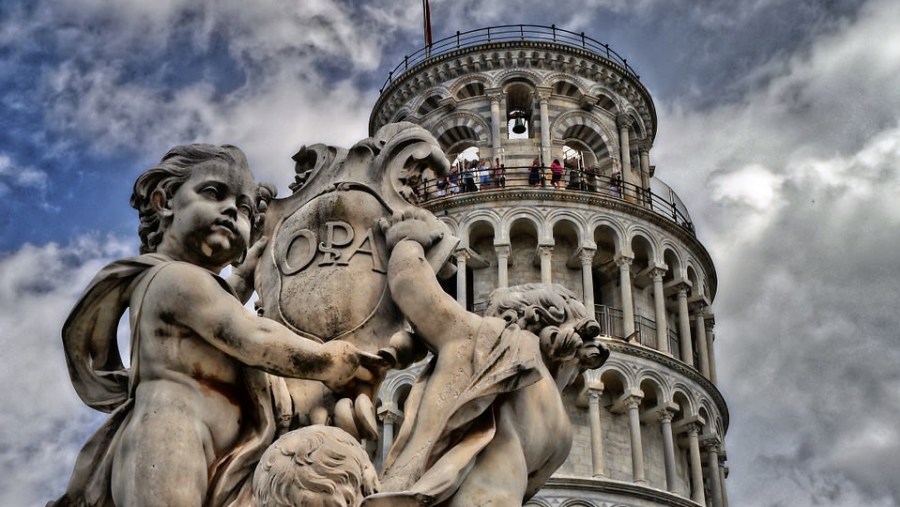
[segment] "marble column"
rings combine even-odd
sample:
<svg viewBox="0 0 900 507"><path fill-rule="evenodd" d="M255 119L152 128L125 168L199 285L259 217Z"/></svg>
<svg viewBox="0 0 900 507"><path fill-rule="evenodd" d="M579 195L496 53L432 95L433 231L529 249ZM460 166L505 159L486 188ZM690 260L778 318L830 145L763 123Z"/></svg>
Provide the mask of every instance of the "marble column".
<svg viewBox="0 0 900 507"><path fill-rule="evenodd" d="M541 275L541 282L547 284L552 284L551 263L553 247L549 245L541 245L539 248Z"/></svg>
<svg viewBox="0 0 900 507"><path fill-rule="evenodd" d="M594 388L588 388L587 393L589 408L589 418L590 422L593 477L605 477L605 459L603 447L603 435L601 427L601 413L600 400L602 393L602 389Z"/></svg>
<svg viewBox="0 0 900 507"><path fill-rule="evenodd" d="M632 289L632 283L630 271L630 266L634 258L623 256L616 257L616 264L618 265L620 274L620 287L622 303L623 319L623 327L624 339L633 334L635 330L635 325Z"/></svg>
<svg viewBox="0 0 900 507"><path fill-rule="evenodd" d="M402 415L393 402L387 402L379 409L378 416L383 421L382 442L380 456L381 464L387 456L393 443L395 424L402 420Z"/></svg>
<svg viewBox="0 0 900 507"><path fill-rule="evenodd" d="M508 260L510 253L510 245L495 245L495 249L497 260L498 288L506 288L509 286L508 277Z"/></svg>
<svg viewBox="0 0 900 507"><path fill-rule="evenodd" d="M625 184L626 188L623 195L630 195L632 192L631 185L634 185L632 170L631 165L629 132L630 120L626 114L619 114L616 118L616 124L619 131L620 149L621 174L622 180Z"/></svg>
<svg viewBox="0 0 900 507"><path fill-rule="evenodd" d="M626 405L628 413L631 444L633 472L633 479L636 484L646 484L644 468L643 452L641 436L639 409L641 398L637 396L630 396L626 401Z"/></svg>
<svg viewBox="0 0 900 507"><path fill-rule="evenodd" d="M465 249L456 251L457 269L456 277L457 297L457 301L463 308L467 309L466 294L467 290L466 271L466 263L470 255Z"/></svg>
<svg viewBox="0 0 900 507"><path fill-rule="evenodd" d="M688 437L690 460L691 475L693 486L691 498L694 502L705 505L705 497L702 470L702 467L698 436L700 431L700 426L696 424L691 424L686 427Z"/></svg>
<svg viewBox="0 0 900 507"><path fill-rule="evenodd" d="M702 375L709 378L710 371L706 333L706 328L704 314L705 307L700 303L696 309L694 315L698 354L700 363L700 370Z"/></svg>
<svg viewBox="0 0 900 507"><path fill-rule="evenodd" d="M719 442L715 439L708 441L705 447L707 454L707 466L712 497L712 507L724 507L722 493L722 485L720 481L718 449Z"/></svg>
<svg viewBox="0 0 900 507"><path fill-rule="evenodd" d="M640 168L641 174L641 186L643 190L648 190L650 187L650 169L649 152L652 146L648 139L643 139L638 144ZM642 193L642 197L646 203L649 198L649 194Z"/></svg>
<svg viewBox="0 0 900 507"><path fill-rule="evenodd" d="M709 373L709 379L713 384L717 384L717 371L715 359L715 350L714 345L715 337L714 330L715 320L710 318L711 319L706 319L706 331L708 351L709 365L710 370Z"/></svg>
<svg viewBox="0 0 900 507"><path fill-rule="evenodd" d="M592 248L582 248L579 254L579 258L582 270L583 296L583 301L586 308L592 316L594 313L594 301L593 278L592 274L593 260L596 250Z"/></svg>
<svg viewBox="0 0 900 507"><path fill-rule="evenodd" d="M727 488L725 487L726 473L726 468L724 464L720 460L719 468L719 472L722 496L723 504L724 507L729 507Z"/></svg>
<svg viewBox="0 0 900 507"><path fill-rule="evenodd" d="M687 292L688 288L686 284L681 284L677 289L678 310L679 322L679 333L681 353L681 360L688 365L694 366L693 360L692 343L687 297Z"/></svg>
<svg viewBox="0 0 900 507"><path fill-rule="evenodd" d="M505 122L501 121L500 107L500 103L502 96L502 91L498 89L487 90L486 94L490 100L491 106L491 127L493 154L492 161L500 156L501 141L502 137L501 133L502 131L501 127L505 126Z"/></svg>
<svg viewBox="0 0 900 507"><path fill-rule="evenodd" d="M549 111L549 104L551 92L550 88L540 88L535 92L539 101L540 119L541 125L540 129L541 133L541 150L542 162L544 166L549 166L552 161L550 152L551 146Z"/></svg>
<svg viewBox="0 0 900 507"><path fill-rule="evenodd" d="M665 474L667 491L672 492L676 492L676 470L675 455L674 438L671 423L674 415L672 411L668 410L662 410L659 414L659 420L661 428L663 440Z"/></svg>
<svg viewBox="0 0 900 507"><path fill-rule="evenodd" d="M667 270L662 268L655 268L651 273L653 284L653 290L655 309L657 347L659 351L670 356L667 323L667 314L665 297L663 283L663 279Z"/></svg>

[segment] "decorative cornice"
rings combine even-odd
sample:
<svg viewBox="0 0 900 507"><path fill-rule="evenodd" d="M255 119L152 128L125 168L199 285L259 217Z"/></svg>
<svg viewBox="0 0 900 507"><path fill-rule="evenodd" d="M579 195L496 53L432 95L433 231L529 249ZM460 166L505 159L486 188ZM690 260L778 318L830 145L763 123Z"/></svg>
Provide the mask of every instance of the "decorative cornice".
<svg viewBox="0 0 900 507"><path fill-rule="evenodd" d="M394 99L398 92L402 95L419 93L417 89L433 81L452 79L445 76L432 76L436 69L448 64L454 68L466 68L467 64L464 57L476 53L483 53L491 62L494 69L503 68L522 67L516 58L506 59L503 50L527 49L537 51L550 51L572 55L587 62L575 62L580 74L586 78L598 83L616 83L616 93L628 98L639 113L650 124L651 136L655 136L657 117L654 104L649 92L640 80L632 76L619 64L591 51L563 44L543 41L518 40L514 41L492 42L461 48L422 61L405 71L385 88L373 108L369 123L370 129L376 128L375 119ZM532 67L544 70L556 70L559 60L552 58L537 58ZM594 65L600 65L599 69L593 70ZM492 58L494 54L499 55L497 59ZM470 74L479 71L465 71Z"/></svg>
<svg viewBox="0 0 900 507"><path fill-rule="evenodd" d="M674 358L652 349L638 345L629 344L620 340L604 340L604 344L613 352L639 357L661 364L691 380L709 394L715 403L722 417L724 431L727 431L729 424L729 415L727 405L724 398L714 384L709 380L701 375L697 370Z"/></svg>
<svg viewBox="0 0 900 507"><path fill-rule="evenodd" d="M625 497L636 498L649 501L655 504L676 507L699 507L697 503L687 498L657 489L632 483L600 478L588 478L569 476L551 476L535 497L544 498L564 496L564 492L559 490L570 490L591 492L601 494L621 495Z"/></svg>

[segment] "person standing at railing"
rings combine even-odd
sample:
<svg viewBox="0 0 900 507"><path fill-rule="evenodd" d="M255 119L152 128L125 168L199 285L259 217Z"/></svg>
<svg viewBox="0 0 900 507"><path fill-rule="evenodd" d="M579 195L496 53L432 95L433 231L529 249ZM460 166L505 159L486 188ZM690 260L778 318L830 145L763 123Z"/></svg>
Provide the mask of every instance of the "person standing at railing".
<svg viewBox="0 0 900 507"><path fill-rule="evenodd" d="M475 181L475 161L466 161L464 173L463 178L464 183L462 191L467 192L473 192L478 190Z"/></svg>
<svg viewBox="0 0 900 507"><path fill-rule="evenodd" d="M539 158L535 158L532 163L529 169L529 177L528 182L531 187L536 187L540 184L542 179L540 162Z"/></svg>
<svg viewBox="0 0 900 507"><path fill-rule="evenodd" d="M560 189L560 183L562 176L564 172L564 168L558 159L554 159L550 167L551 171L551 183L554 189Z"/></svg>
<svg viewBox="0 0 900 507"><path fill-rule="evenodd" d="M454 164L451 168L448 178L448 190L450 194L457 194L459 191L459 164Z"/></svg>
<svg viewBox="0 0 900 507"><path fill-rule="evenodd" d="M481 189L486 189L490 187L491 175L493 171L493 168L489 159L485 158L481 160L478 171L479 180Z"/></svg>
<svg viewBox="0 0 900 507"><path fill-rule="evenodd" d="M621 198L620 183L620 174L618 171L614 171L611 176L610 179L609 191L612 196L617 198Z"/></svg>
<svg viewBox="0 0 900 507"><path fill-rule="evenodd" d="M499 159L497 159L497 163L494 168L494 172L493 176L494 180L494 184L496 188L505 188L506 184L506 169L504 164L499 163Z"/></svg>

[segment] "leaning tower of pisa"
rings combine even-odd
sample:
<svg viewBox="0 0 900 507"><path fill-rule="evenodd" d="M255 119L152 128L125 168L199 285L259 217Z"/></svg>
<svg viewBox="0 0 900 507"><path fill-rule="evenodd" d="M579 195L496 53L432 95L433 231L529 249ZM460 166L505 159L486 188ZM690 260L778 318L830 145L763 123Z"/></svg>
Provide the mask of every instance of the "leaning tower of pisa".
<svg viewBox="0 0 900 507"><path fill-rule="evenodd" d="M586 372L584 386L564 393L576 434L570 457L528 506L727 506L724 436L730 422L725 401L716 386L714 315L711 308L717 288L716 271L683 203L661 179L666 167L653 165L652 146L658 128L654 102L635 71L615 50L588 37L553 27L518 25L492 27L457 34L407 56L390 74L370 115L370 133L389 122L408 120L430 130L458 170L447 179L427 179L419 190L419 201L449 225L459 238L456 279L445 282L445 289L471 311L481 312L492 289L529 282L558 282L582 297L586 307L594 309L612 356L600 369ZM415 371L390 376L381 389L378 408L386 449L401 418ZM465 158L489 159L494 167L467 173ZM550 165L556 159L565 168L555 184Z"/></svg>

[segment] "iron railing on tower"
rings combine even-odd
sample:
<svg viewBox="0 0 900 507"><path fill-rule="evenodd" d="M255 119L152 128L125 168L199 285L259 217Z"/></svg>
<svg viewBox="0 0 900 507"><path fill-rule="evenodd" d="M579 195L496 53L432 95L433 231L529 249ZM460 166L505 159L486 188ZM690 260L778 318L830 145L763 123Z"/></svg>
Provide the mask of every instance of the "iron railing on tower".
<svg viewBox="0 0 900 507"><path fill-rule="evenodd" d="M393 69L379 91L380 95L396 80L410 70L426 60L461 49L489 43L521 41L538 42L548 42L588 51L609 61L622 68L627 75L639 81L640 77L624 58L607 44L580 33L558 28L554 25L549 26L521 24L519 25L502 25L471 30L463 32L457 31L456 34L439 40L408 55Z"/></svg>
<svg viewBox="0 0 900 507"><path fill-rule="evenodd" d="M695 236L695 229L687 210L682 201L673 190L657 178L652 179L653 191L631 183L627 183L618 178L598 175L592 172L570 169L567 175L559 183L559 187L554 188L549 177L549 167L540 167L537 179L531 175L530 167L508 167L499 175L493 168L484 173L477 170L454 173L443 179L426 179L414 189L419 203L427 207L439 200L449 199L472 192L518 190L530 188L542 190L557 190L563 192L578 192L599 195L640 206L674 222Z"/></svg>

